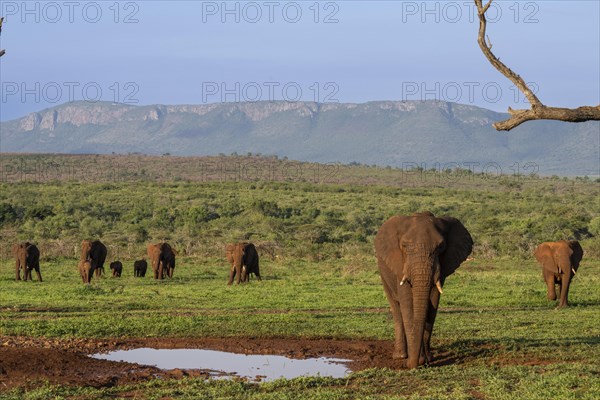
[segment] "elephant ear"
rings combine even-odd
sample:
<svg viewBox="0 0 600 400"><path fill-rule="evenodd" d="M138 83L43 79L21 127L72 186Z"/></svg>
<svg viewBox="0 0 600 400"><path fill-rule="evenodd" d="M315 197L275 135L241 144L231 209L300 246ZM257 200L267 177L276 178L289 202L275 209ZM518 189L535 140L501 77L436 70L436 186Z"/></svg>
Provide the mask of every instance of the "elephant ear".
<svg viewBox="0 0 600 400"><path fill-rule="evenodd" d="M554 259L553 255L552 250L548 244L549 243L542 243L535 249L534 253L535 257L539 264L541 264L543 268L554 273L559 273L559 268L557 264Z"/></svg>
<svg viewBox="0 0 600 400"><path fill-rule="evenodd" d="M375 239L375 249L378 259L389 269L394 272L397 276L401 277L405 274L404 267L404 259L403 252L401 248L401 240L403 227L409 217L403 216L394 216L383 223L378 232Z"/></svg>
<svg viewBox="0 0 600 400"><path fill-rule="evenodd" d="M561 274L566 272L570 272L573 252L570 242L562 240L563 241L554 242L547 244L548 250L547 252L548 256L544 257L543 264L546 269L550 269L555 273Z"/></svg>
<svg viewBox="0 0 600 400"><path fill-rule="evenodd" d="M575 270L575 272L578 268L580 262L583 257L584 252L579 242L574 240L569 242L572 250L571 261L572 259L572 266Z"/></svg>
<svg viewBox="0 0 600 400"><path fill-rule="evenodd" d="M440 255L441 271L444 278L454 273L461 263L467 259L473 248L473 241L469 232L458 219L451 217L440 217L438 219L444 227L443 231L446 244L445 251Z"/></svg>

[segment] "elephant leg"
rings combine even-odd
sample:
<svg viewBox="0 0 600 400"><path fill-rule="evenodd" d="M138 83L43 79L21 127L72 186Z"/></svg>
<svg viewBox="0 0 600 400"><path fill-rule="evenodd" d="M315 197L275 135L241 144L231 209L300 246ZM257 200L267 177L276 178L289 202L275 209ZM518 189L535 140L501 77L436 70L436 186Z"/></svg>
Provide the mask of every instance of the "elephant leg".
<svg viewBox="0 0 600 400"><path fill-rule="evenodd" d="M568 294L570 285L571 277L572 277L570 269L569 268L568 272L563 272L560 287L560 301L558 307L559 308L567 307L569 306L568 301Z"/></svg>
<svg viewBox="0 0 600 400"><path fill-rule="evenodd" d="M164 262L160 261L159 260L158 271L158 276L161 281L164 277Z"/></svg>
<svg viewBox="0 0 600 400"><path fill-rule="evenodd" d="M544 275L544 279L547 285L547 296L548 300L556 300L557 297L555 289L555 278L554 273L545 269L544 269L543 273Z"/></svg>
<svg viewBox="0 0 600 400"><path fill-rule="evenodd" d="M18 260L17 259L15 268L16 274L16 280L21 280L20 273L20 261Z"/></svg>
<svg viewBox="0 0 600 400"><path fill-rule="evenodd" d="M235 267L235 272L237 275L237 277L236 284L240 284L242 276L241 265Z"/></svg>
<svg viewBox="0 0 600 400"><path fill-rule="evenodd" d="M230 274L229 278L228 285L232 285L235 275L235 267L232 265L230 269Z"/></svg>
<svg viewBox="0 0 600 400"><path fill-rule="evenodd" d="M394 323L395 338L394 347L394 351L392 355L393 359L405 359L408 357L407 350L407 346L401 310L397 299L395 298L394 293L388 284L386 279L392 279L392 283L396 281L396 277L391 272L383 274L385 269L381 268L381 276L385 293L389 303L392 316Z"/></svg>

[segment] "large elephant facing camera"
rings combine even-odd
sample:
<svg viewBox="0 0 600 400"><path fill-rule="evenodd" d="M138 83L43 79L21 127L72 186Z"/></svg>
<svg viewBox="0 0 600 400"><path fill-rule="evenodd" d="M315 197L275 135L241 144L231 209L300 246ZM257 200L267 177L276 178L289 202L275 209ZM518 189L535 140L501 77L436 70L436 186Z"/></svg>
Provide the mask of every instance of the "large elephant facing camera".
<svg viewBox="0 0 600 400"><path fill-rule="evenodd" d="M578 268L583 255L583 250L578 241L570 241L563 240L555 242L544 242L537 247L534 254L537 260L542 266L544 279L547 285L547 299L556 301L557 297L555 285L559 284L559 292L560 298L558 308L560 308L568 306L568 293L571 281Z"/></svg>
<svg viewBox="0 0 600 400"><path fill-rule="evenodd" d="M261 278L259 268L259 258L258 253L254 244L247 242L234 243L226 245L226 258L231 265L230 270L230 275L228 285L232 284L237 273L237 284L249 281L251 272L255 274L256 277L260 282Z"/></svg>
<svg viewBox="0 0 600 400"><path fill-rule="evenodd" d="M395 327L395 346L393 358L401 359L404 367L413 368L431 361L430 340L445 279L454 272L472 251L473 241L468 231L459 220L451 217L436 217L429 211L408 216L393 216L382 224L375 238L375 247L378 264L385 293L390 305Z"/></svg>
<svg viewBox="0 0 600 400"><path fill-rule="evenodd" d="M83 240L81 246L81 255L79 264L80 272L83 265L87 262L89 262L88 271L85 278L88 281L83 283L91 284L90 283L95 271L97 279L100 277L104 269L104 264L107 254L107 249L105 245L98 240L91 241L89 240Z"/></svg>
<svg viewBox="0 0 600 400"><path fill-rule="evenodd" d="M147 245L147 253L151 263L154 273L154 279L164 279L165 275L172 279L175 266L175 260L176 252L168 243L164 242L160 243Z"/></svg>
<svg viewBox="0 0 600 400"><path fill-rule="evenodd" d="M39 281L42 282L42 279L39 262L40 254L39 249L34 244L27 242L16 244L14 244L12 248L12 252L15 259L16 280L21 280L20 271L22 268L24 277L22 279L26 281L29 279L33 280L32 278L31 271L35 270Z"/></svg>

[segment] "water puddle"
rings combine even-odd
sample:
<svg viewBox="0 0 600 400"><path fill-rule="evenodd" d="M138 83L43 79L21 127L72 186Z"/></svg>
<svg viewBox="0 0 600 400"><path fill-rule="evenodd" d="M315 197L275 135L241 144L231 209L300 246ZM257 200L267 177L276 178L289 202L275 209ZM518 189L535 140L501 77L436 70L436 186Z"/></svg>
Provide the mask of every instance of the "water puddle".
<svg viewBox="0 0 600 400"><path fill-rule="evenodd" d="M289 379L304 376L318 376L338 378L345 377L351 372L344 363L351 361L342 359L326 358L318 358L298 360L276 355L248 355L209 350L193 349L163 349L137 348L139 349L113 351L106 354L97 354L90 356L93 358L114 361L121 361L153 366L163 369L198 369L211 371L211 376L218 378L223 376L223 372L228 375L232 375L265 382L281 378Z"/></svg>

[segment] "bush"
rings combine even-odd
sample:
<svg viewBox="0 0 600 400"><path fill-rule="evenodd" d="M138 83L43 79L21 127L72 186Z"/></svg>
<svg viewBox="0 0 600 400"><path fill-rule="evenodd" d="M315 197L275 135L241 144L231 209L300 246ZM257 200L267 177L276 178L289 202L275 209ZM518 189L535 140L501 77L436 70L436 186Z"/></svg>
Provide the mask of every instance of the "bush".
<svg viewBox="0 0 600 400"><path fill-rule="evenodd" d="M588 230L592 235L596 237L600 236L600 216L594 217L596 218L591 219L588 226Z"/></svg>

